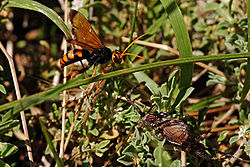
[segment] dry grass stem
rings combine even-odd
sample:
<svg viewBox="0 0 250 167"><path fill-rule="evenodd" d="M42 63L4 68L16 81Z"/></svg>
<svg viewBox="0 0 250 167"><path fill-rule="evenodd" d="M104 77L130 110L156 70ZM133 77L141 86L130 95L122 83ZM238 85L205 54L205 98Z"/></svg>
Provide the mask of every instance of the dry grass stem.
<svg viewBox="0 0 250 167"><path fill-rule="evenodd" d="M9 55L7 51L4 47L0 41L0 48L3 52L8 60L10 67L13 80L14 85L17 98L19 100L21 99L21 95L20 90L16 73L14 64L13 57ZM23 129L26 139L25 139L28 155L29 160L30 164L30 166L34 166L34 162L33 158L31 145L30 141L29 136L27 125L24 111L21 111L20 113Z"/></svg>
<svg viewBox="0 0 250 167"><path fill-rule="evenodd" d="M233 104L229 110L218 120L213 122L212 127L213 128L215 128L216 127L226 119L230 117L236 109L237 108L235 104Z"/></svg>
<svg viewBox="0 0 250 167"><path fill-rule="evenodd" d="M66 107L63 107L62 110L62 125L61 136L60 149L59 156L63 163L64 149L65 132L65 123L66 111ZM64 11L64 20L66 24L68 21L68 7L67 9L68 0L65 0L64 5L65 3L64 8L65 6ZM63 99L62 106L66 106L66 96L67 92L65 89L63 92ZM67 74L67 70L65 66L64 68L64 74L63 72L64 76L63 83L65 84L67 82L67 78L65 77ZM66 54L67 50L67 44L68 43L64 42L65 43L64 48L64 54ZM65 40L64 38L63 40Z"/></svg>
<svg viewBox="0 0 250 167"><path fill-rule="evenodd" d="M186 167L186 152L185 151L181 151L181 167Z"/></svg>

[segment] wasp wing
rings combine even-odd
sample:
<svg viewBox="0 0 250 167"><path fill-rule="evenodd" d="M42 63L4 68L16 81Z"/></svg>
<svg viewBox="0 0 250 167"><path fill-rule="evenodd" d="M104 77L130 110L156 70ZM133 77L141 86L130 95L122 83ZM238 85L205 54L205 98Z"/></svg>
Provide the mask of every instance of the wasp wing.
<svg viewBox="0 0 250 167"><path fill-rule="evenodd" d="M71 9L69 15L70 20L72 25L73 25L72 30L73 36L74 34L75 39L73 39L67 40L73 44L79 45L80 46L86 49L93 51L98 49L99 48L103 47L103 45L101 41L94 30L93 29L87 19L79 12L75 10Z"/></svg>

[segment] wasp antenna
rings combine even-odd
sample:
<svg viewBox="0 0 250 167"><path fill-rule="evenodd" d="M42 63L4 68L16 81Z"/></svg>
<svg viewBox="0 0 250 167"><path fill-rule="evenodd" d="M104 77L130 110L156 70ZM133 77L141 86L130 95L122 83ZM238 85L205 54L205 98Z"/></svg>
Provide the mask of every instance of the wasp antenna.
<svg viewBox="0 0 250 167"><path fill-rule="evenodd" d="M135 54L129 53L125 53L122 55L130 55L141 58L146 59L146 57L140 56Z"/></svg>
<svg viewBox="0 0 250 167"><path fill-rule="evenodd" d="M130 43L128 47L123 51L120 58L121 58L126 54L124 54L135 42L146 35L150 33L151 32L148 32L144 34L135 39L134 41Z"/></svg>

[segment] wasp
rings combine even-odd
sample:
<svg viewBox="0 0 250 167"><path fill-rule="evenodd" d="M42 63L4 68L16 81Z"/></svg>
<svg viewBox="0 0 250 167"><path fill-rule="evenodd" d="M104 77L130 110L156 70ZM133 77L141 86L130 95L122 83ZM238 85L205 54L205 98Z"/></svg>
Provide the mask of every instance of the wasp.
<svg viewBox="0 0 250 167"><path fill-rule="evenodd" d="M142 58L145 58L131 53L126 53L127 50L139 39L149 33L144 34L135 39L122 53L117 50L112 51L103 44L90 24L86 18L79 12L75 10L71 9L69 14L69 18L72 25L72 32L74 39L68 39L67 41L70 43L81 47L81 49L74 49L69 51L65 54L63 56L60 60L60 64L61 68L62 68L70 64L80 61L81 64L83 68L75 73L74 75L84 72L94 65L96 67L100 64L104 64L111 60L115 63L119 65L122 61L122 58L126 55L131 55Z"/></svg>

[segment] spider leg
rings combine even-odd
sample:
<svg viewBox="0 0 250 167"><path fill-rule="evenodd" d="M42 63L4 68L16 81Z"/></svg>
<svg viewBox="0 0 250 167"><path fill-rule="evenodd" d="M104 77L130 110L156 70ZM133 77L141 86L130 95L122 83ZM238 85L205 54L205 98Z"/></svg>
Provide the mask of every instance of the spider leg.
<svg viewBox="0 0 250 167"><path fill-rule="evenodd" d="M130 94L140 85L137 85L131 89L125 96L125 97L127 100L134 108L141 116L145 116L145 115L139 108L135 103L130 97Z"/></svg>
<svg viewBox="0 0 250 167"><path fill-rule="evenodd" d="M157 104L153 104L148 111L149 114L152 110L153 110L156 105Z"/></svg>
<svg viewBox="0 0 250 167"><path fill-rule="evenodd" d="M210 129L206 131L205 131L199 136L195 138L195 141L198 142L201 140L205 139L207 134L210 133L211 129Z"/></svg>
<svg viewBox="0 0 250 167"><path fill-rule="evenodd" d="M164 138L162 129L159 129L155 130L155 132L154 137L159 140L162 141Z"/></svg>
<svg viewBox="0 0 250 167"><path fill-rule="evenodd" d="M229 153L225 153L217 150L215 149L212 150L215 151L215 152L220 154L226 157L227 158L234 158L238 160L246 163L250 163L250 160L246 160L241 158Z"/></svg>

